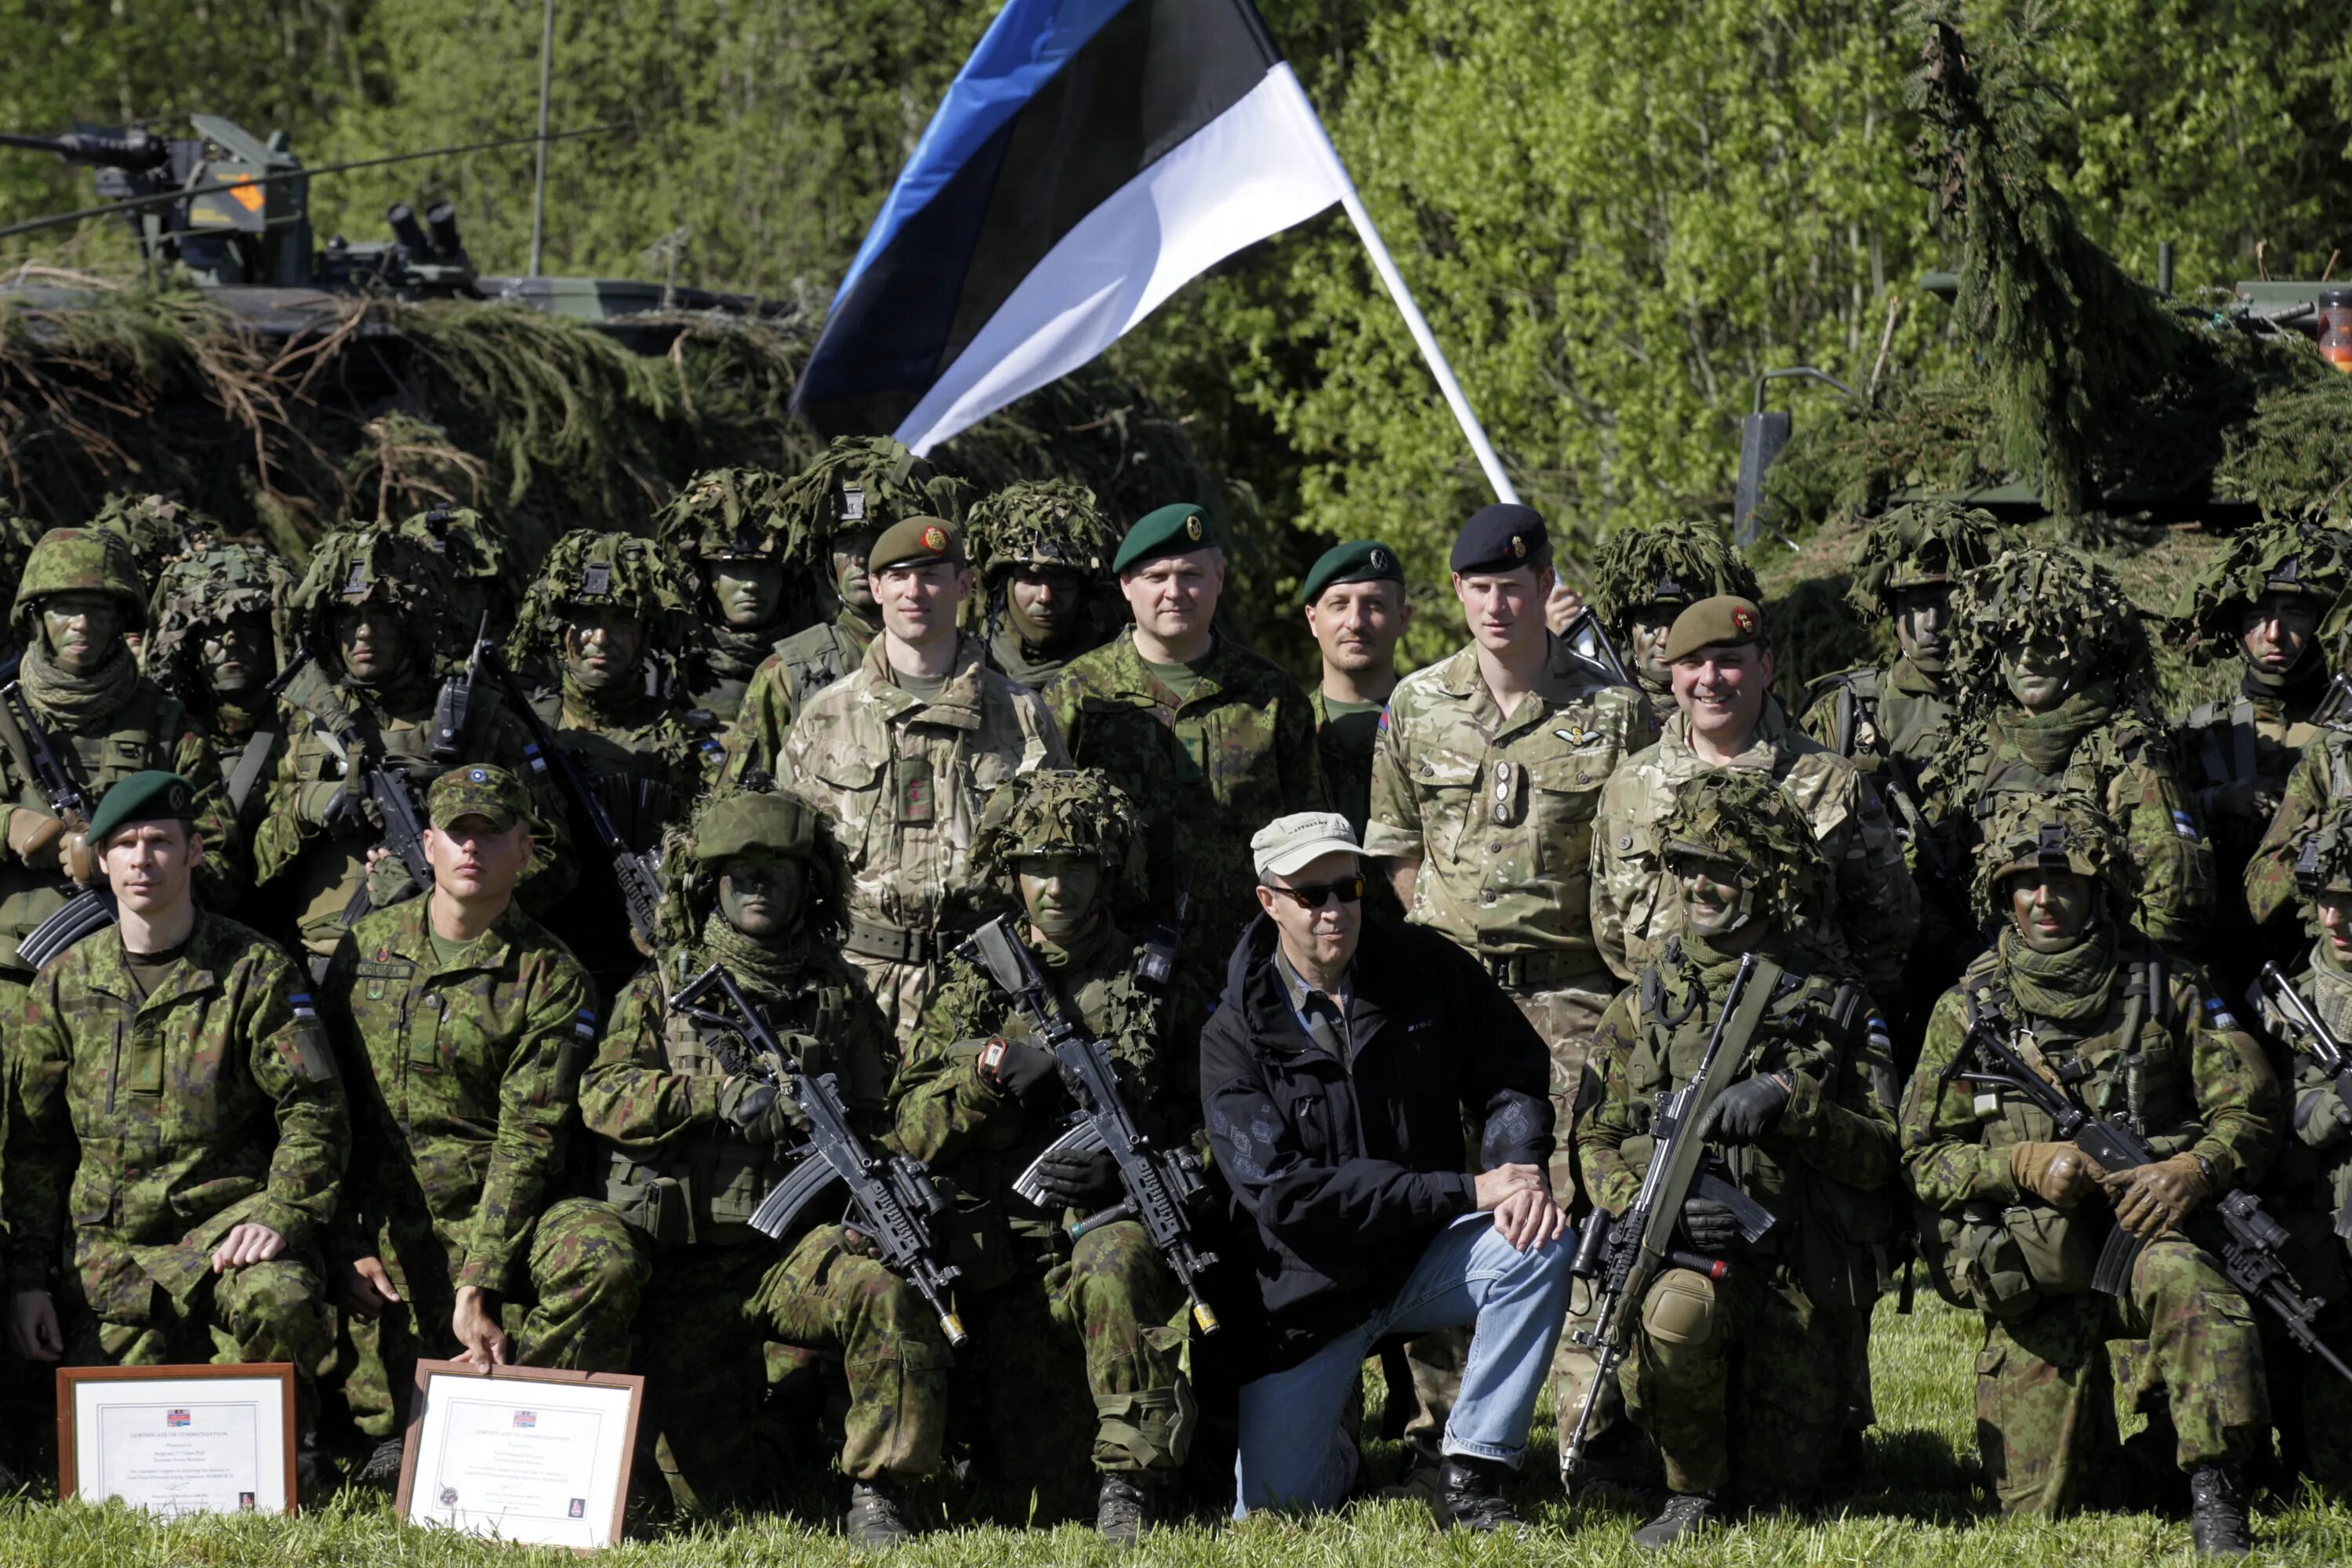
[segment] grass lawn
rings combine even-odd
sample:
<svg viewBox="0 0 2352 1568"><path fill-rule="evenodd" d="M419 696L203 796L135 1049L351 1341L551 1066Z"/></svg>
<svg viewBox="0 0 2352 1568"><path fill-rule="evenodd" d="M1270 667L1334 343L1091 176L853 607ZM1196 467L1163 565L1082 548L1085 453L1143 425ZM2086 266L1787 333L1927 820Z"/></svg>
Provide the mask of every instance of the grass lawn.
<svg viewBox="0 0 2352 1568"><path fill-rule="evenodd" d="M2139 1513L2082 1517L2053 1525L2002 1525L1973 1491L1972 1319L1926 1298L1909 1320L1882 1307L1874 1351L1881 1421L1858 1491L1834 1517L1765 1516L1706 1536L1665 1560L1690 1563L1937 1564L2008 1568L2193 1561L2186 1523ZM1540 1419L1520 1503L1538 1528L1530 1541L1485 1541L1437 1533L1418 1504L1361 1501L1336 1516L1305 1524L1266 1516L1218 1530L1195 1525L1158 1533L1137 1553L1114 1552L1080 1525L1033 1531L945 1527L892 1555L897 1563L950 1568L1009 1568L1012 1564L1158 1563L1244 1568L1310 1563L1380 1568L1444 1568L1559 1562L1600 1565L1654 1561L1630 1545L1636 1513L1561 1501L1553 1479L1556 1452L1548 1415ZM333 1506L290 1521L227 1519L161 1525L122 1510L23 1500L0 1503L0 1564L58 1568L266 1564L401 1568L571 1562L568 1554L509 1548L401 1526L387 1504L345 1493ZM729 1529L647 1523L611 1556L616 1563L730 1568L868 1560L818 1523L762 1515ZM2256 1517L2259 1562L2352 1563L2352 1510L2306 1501ZM1397 1463L1393 1450L1375 1443L1369 1457L1377 1474Z"/></svg>

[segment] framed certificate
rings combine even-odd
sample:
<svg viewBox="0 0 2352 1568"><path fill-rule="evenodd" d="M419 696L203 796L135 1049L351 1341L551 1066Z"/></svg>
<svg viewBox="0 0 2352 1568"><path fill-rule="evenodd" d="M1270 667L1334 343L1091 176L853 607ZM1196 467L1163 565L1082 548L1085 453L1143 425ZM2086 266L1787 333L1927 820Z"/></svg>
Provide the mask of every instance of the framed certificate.
<svg viewBox="0 0 2352 1568"><path fill-rule="evenodd" d="M406 1520L508 1541L590 1550L611 1545L620 1537L644 1384L643 1377L501 1366L486 1374L463 1362L428 1361L418 1363L396 1504Z"/></svg>
<svg viewBox="0 0 2352 1568"><path fill-rule="evenodd" d="M114 1499L163 1515L247 1511L290 1514L296 1511L294 1371L289 1363L64 1368L57 1371L59 1495L100 1501Z"/></svg>

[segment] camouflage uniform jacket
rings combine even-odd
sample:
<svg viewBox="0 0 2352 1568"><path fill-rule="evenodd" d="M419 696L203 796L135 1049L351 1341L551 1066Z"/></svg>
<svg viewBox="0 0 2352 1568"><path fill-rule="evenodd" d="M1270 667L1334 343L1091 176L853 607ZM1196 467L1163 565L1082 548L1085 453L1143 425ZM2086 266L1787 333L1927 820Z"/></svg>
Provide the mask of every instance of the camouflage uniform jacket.
<svg viewBox="0 0 2352 1568"><path fill-rule="evenodd" d="M124 703L103 718L72 729L27 698L50 745L94 809L108 787L133 773L155 769L179 773L195 787L195 826L208 850L195 873L197 896L210 909L235 909L243 892L242 842L230 814L212 743L178 700L141 677ZM57 911L78 890L55 868L36 870L21 863L4 843L8 818L19 806L47 815L51 809L13 719L0 710L0 970L26 979L31 971L16 958L16 943Z"/></svg>
<svg viewBox="0 0 2352 1568"><path fill-rule="evenodd" d="M2273 1210L2306 1245L2292 1264L2305 1290L2339 1301L2346 1280L2345 1262L2352 1242L2336 1239L2333 1222L2352 1196L2352 1142L2335 1115L2338 1094L2336 1079L2302 1051L2274 1049L2270 1059L2289 1089L2291 1138L2285 1140L2264 1187L2277 1198ZM2293 982L2294 989L2339 1042L2352 1038L2352 973L2336 965L2324 935L2310 950L2308 960ZM2272 1040L2293 1044L2296 1037L2265 1003L2263 1021ZM2323 1278L2311 1278L2305 1269L2315 1264ZM2301 1108L2316 1097L2310 1114L2300 1114Z"/></svg>
<svg viewBox="0 0 2352 1568"><path fill-rule="evenodd" d="M1171 918L1189 873L1190 911L1183 933L1183 958L1202 973L1221 974L1236 933L1255 913L1250 837L1283 814L1329 808L1316 742L1314 712L1305 694L1281 669L1222 632L1196 670L1192 691L1181 702L1141 659L1130 630L1072 662L1043 694L1076 766L1101 769L1136 801L1143 824L1147 858L1147 908L1135 912L1157 921Z"/></svg>
<svg viewBox="0 0 2352 1568"><path fill-rule="evenodd" d="M1861 668L1836 672L1811 682L1807 689L1815 695L1798 728L1874 776L1886 772L1890 763L1900 762L1904 784L1916 797L1920 777L1943 745L1955 711L1954 703L1907 660L1900 658L1885 671Z"/></svg>
<svg viewBox="0 0 2352 1568"><path fill-rule="evenodd" d="M795 720L817 693L861 668L877 636L875 627L845 608L832 621L811 626L784 639L754 673L729 734L726 775L731 784L754 769L782 778L784 744Z"/></svg>
<svg viewBox="0 0 2352 1568"><path fill-rule="evenodd" d="M238 826L241 842L249 847L255 844L270 808L273 784L294 733L307 723L307 718L278 698L270 698L257 709L215 705L208 726L216 766L224 781L225 795Z"/></svg>
<svg viewBox="0 0 2352 1568"><path fill-rule="evenodd" d="M2336 802L2352 798L2352 731L2323 726L2305 747L2287 775L2279 805L2245 868L2243 885L2249 914L2259 927L2297 910L2298 892L2294 874L2295 862L2327 808Z"/></svg>
<svg viewBox="0 0 2352 1568"><path fill-rule="evenodd" d="M1657 732L1650 707L1636 688L1598 683L1553 665L1510 715L1500 714L1480 673L1475 646L1405 678L1392 692L1375 740L1366 855L1419 861L1410 920L1430 927L1491 963L1542 966L1505 983L1539 989L1614 990L1614 984L1595 948L1590 921L1592 825L1603 786L1622 762L1651 745Z"/></svg>
<svg viewBox="0 0 2352 1568"><path fill-rule="evenodd" d="M268 1225L297 1253L314 1247L335 1209L348 1148L348 1113L332 1052L299 972L279 950L243 925L200 910L180 962L142 1001L116 926L91 934L48 965L34 982L21 1026L13 1029L5 1196L12 1288L47 1289L67 1240L87 1299L102 1314L145 1315L153 1282L179 1300L209 1267L209 1252L239 1222Z"/></svg>
<svg viewBox="0 0 2352 1568"><path fill-rule="evenodd" d="M355 1103L355 1172L331 1242L344 1258L396 1250L396 1238L441 1245L455 1285L511 1294L525 1283L533 1224L562 1191L580 1072L595 1047L596 1017L587 978L569 952L520 910L511 907L447 966L440 963L427 927L430 898L418 898L364 916L345 936L319 990L342 1046Z"/></svg>
<svg viewBox="0 0 2352 1568"><path fill-rule="evenodd" d="M991 667L1020 685L1040 690L1080 656L1109 639L1095 629L1091 617L1054 651L1042 653L1033 650L1010 626L1000 626L987 638L987 658Z"/></svg>
<svg viewBox="0 0 2352 1568"><path fill-rule="evenodd" d="M1804 814L1835 879L1837 904L1833 921L1806 936L1818 969L1853 968L1877 994L1894 994L1919 918L1919 896L1883 808L1854 764L1790 727L1775 701L1768 700L1753 745L1727 765L1768 772ZM1659 742L1619 764L1602 792L1594 833L1591 925L1598 951L1620 977L1630 981L1660 952L1680 917L1664 860L1660 832L1680 783L1708 770L1689 749L1686 719L1678 712L1668 718Z"/></svg>

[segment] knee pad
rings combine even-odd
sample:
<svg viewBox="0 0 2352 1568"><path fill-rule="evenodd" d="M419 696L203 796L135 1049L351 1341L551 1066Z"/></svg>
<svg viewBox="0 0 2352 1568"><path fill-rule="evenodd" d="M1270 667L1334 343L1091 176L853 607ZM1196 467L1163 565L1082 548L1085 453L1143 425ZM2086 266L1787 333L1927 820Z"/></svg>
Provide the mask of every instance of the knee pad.
<svg viewBox="0 0 2352 1568"><path fill-rule="evenodd" d="M1666 1344L1688 1344L1706 1342L1711 1337L1715 1321L1716 1293L1714 1282L1694 1270L1672 1268L1662 1274L1653 1285L1643 1306L1643 1328L1654 1340Z"/></svg>
<svg viewBox="0 0 2352 1568"><path fill-rule="evenodd" d="M1165 1471L1181 1468L1198 1425L1198 1409L1187 1381L1180 1377L1171 1387L1131 1394L1097 1396L1097 1451L1115 1450L1137 1470Z"/></svg>

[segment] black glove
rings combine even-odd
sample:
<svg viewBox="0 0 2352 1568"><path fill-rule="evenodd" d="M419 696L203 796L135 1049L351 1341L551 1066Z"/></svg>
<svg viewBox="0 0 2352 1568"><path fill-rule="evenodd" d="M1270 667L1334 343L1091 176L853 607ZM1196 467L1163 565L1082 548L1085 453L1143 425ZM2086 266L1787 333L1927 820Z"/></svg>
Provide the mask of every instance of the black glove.
<svg viewBox="0 0 2352 1568"><path fill-rule="evenodd" d="M1731 1144L1750 1143L1771 1131L1780 1120L1791 1097L1790 1089L1774 1075L1758 1074L1727 1088L1713 1101L1703 1138Z"/></svg>
<svg viewBox="0 0 2352 1568"><path fill-rule="evenodd" d="M1740 1239L1741 1232L1737 1217L1728 1206L1703 1198L1693 1196L1685 1199L1680 1218L1680 1229L1695 1248L1703 1254L1717 1255L1730 1247Z"/></svg>
<svg viewBox="0 0 2352 1568"><path fill-rule="evenodd" d="M1042 1157L1037 1168L1037 1184L1052 1205L1092 1212L1116 1202L1121 1191L1116 1161L1107 1149L1087 1152L1060 1152Z"/></svg>
<svg viewBox="0 0 2352 1568"><path fill-rule="evenodd" d="M775 1144L793 1139L799 1131L798 1106L772 1084L748 1078L735 1078L721 1089L720 1112L748 1141L756 1144Z"/></svg>
<svg viewBox="0 0 2352 1568"><path fill-rule="evenodd" d="M1040 1089L1057 1081L1058 1064L1051 1052L1032 1039L1007 1040L992 1068L983 1067L982 1075L1001 1091L1025 1103L1033 1100Z"/></svg>

